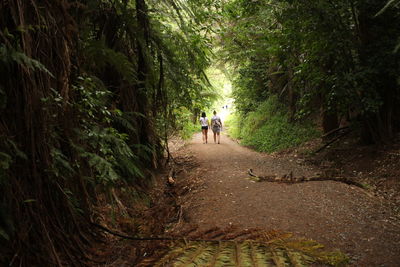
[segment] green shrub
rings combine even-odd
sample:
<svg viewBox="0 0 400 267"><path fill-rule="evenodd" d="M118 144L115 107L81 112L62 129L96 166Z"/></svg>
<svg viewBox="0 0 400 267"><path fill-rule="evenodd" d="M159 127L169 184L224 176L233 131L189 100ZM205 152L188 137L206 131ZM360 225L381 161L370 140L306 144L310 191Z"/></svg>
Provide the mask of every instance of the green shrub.
<svg viewBox="0 0 400 267"><path fill-rule="evenodd" d="M175 130L176 130L178 134L182 139L187 140L191 138L192 138L193 134L198 131L200 130L200 126L193 123L193 116L192 112L188 109L184 107L179 107L181 108L176 108L174 111L175 116L174 121L175 121L174 125L174 129L170 132L176 133Z"/></svg>
<svg viewBox="0 0 400 267"><path fill-rule="evenodd" d="M182 123L182 128L180 132L180 136L185 140L191 139L194 133L199 131L200 127L200 126L194 124L190 121L184 121L186 122Z"/></svg>
<svg viewBox="0 0 400 267"><path fill-rule="evenodd" d="M256 111L248 113L244 116L239 114L234 114L230 116L226 122L228 126L228 133L234 138L242 139L242 144L253 148L258 151L269 152L277 151L297 146L319 135L319 133L315 126L312 122L289 122L286 107L279 103L276 97L272 96L258 107Z"/></svg>
<svg viewBox="0 0 400 267"><path fill-rule="evenodd" d="M240 122L239 118L240 118L239 114L237 113L230 113L224 122L224 125L227 130L228 134L233 138L238 139L242 139L241 133Z"/></svg>

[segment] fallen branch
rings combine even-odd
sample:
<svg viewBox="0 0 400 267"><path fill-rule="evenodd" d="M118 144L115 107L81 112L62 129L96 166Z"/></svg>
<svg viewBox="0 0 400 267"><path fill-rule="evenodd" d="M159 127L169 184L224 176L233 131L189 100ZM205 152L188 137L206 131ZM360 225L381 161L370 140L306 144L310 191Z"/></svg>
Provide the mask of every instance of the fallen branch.
<svg viewBox="0 0 400 267"><path fill-rule="evenodd" d="M256 178L257 179L253 179L256 180L258 182L266 181L271 182L277 182L278 180L277 181L277 177L276 175L262 176L258 176L254 174L252 169L249 169L248 172L249 175Z"/></svg>
<svg viewBox="0 0 400 267"><path fill-rule="evenodd" d="M258 182L264 182L262 181L270 182L274 182L290 184L307 182L318 181L334 181L356 186L364 189L365 187L364 185L360 183L350 179L343 177L320 177L322 176L307 177L301 176L303 177L295 177L293 176L293 172L291 172L287 175L283 175L282 177L279 177L275 175L262 176L258 176L254 174L252 169L249 169L248 172L249 175L256 178L255 180Z"/></svg>

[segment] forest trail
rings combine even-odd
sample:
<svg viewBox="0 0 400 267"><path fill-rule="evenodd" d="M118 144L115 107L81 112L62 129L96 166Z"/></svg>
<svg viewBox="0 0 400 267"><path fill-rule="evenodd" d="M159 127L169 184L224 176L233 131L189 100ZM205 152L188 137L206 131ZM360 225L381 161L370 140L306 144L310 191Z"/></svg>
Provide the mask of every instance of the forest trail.
<svg viewBox="0 0 400 267"><path fill-rule="evenodd" d="M399 266L400 258L400 226L379 199L369 195L361 188L333 181L309 182L297 184L285 184L265 182L255 182L248 179L247 169L252 168L257 175L269 175L276 174L280 176L292 172L296 177L314 175L318 171L307 165L300 159L294 156L274 156L256 152L241 146L225 135L221 135L221 144L214 144L209 132L209 144L203 144L200 133L195 135L190 143L174 153L176 157L191 157L197 166L186 174L190 183L197 184L187 197L188 201L184 202L185 221L180 227L190 224L195 224L201 229L206 230L216 226L222 228L234 226L244 229L250 228L277 229L293 233L298 237L303 237L315 240L332 249L336 248L352 256L354 266Z"/></svg>

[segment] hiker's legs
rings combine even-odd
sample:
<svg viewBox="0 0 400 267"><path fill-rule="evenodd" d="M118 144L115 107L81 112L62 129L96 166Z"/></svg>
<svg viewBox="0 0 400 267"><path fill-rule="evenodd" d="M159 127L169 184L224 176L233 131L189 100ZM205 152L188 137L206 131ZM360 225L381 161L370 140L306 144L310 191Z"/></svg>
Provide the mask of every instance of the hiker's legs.
<svg viewBox="0 0 400 267"><path fill-rule="evenodd" d="M220 132L217 133L218 137L218 144L220 144Z"/></svg>
<svg viewBox="0 0 400 267"><path fill-rule="evenodd" d="M207 144L208 136L208 129L203 130L205 131L205 141Z"/></svg>
<svg viewBox="0 0 400 267"><path fill-rule="evenodd" d="M203 129L202 130L202 140L204 144L205 142L205 137L206 133L204 132L207 130Z"/></svg>
<svg viewBox="0 0 400 267"><path fill-rule="evenodd" d="M216 133L217 132L213 131L214 143L216 143Z"/></svg>

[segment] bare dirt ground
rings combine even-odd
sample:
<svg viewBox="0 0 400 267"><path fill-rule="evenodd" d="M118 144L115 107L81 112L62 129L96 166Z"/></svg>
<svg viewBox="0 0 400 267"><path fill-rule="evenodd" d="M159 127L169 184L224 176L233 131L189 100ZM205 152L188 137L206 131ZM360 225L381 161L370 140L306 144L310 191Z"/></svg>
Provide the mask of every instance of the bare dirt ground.
<svg viewBox="0 0 400 267"><path fill-rule="evenodd" d="M274 175L281 176L291 172L296 176L310 177L321 171L317 166L308 163L294 154L275 156L255 152L238 144L225 135L221 135L221 144L214 144L210 133L208 145L202 143L201 134L197 134L189 144L174 152L174 157L190 159L191 169L184 174L179 175L178 179L184 178L191 186L192 190L185 196L181 204L183 210L184 218L168 230L177 233L187 225L197 225L201 229L235 226L245 229L254 227L268 230L275 229L293 233L297 236L315 240L332 249L336 248L348 254L352 259L352 266L400 266L400 224L392 209L389 208L386 201L361 188L333 181L319 181L291 184L251 181L246 171L251 168L257 175Z"/></svg>

